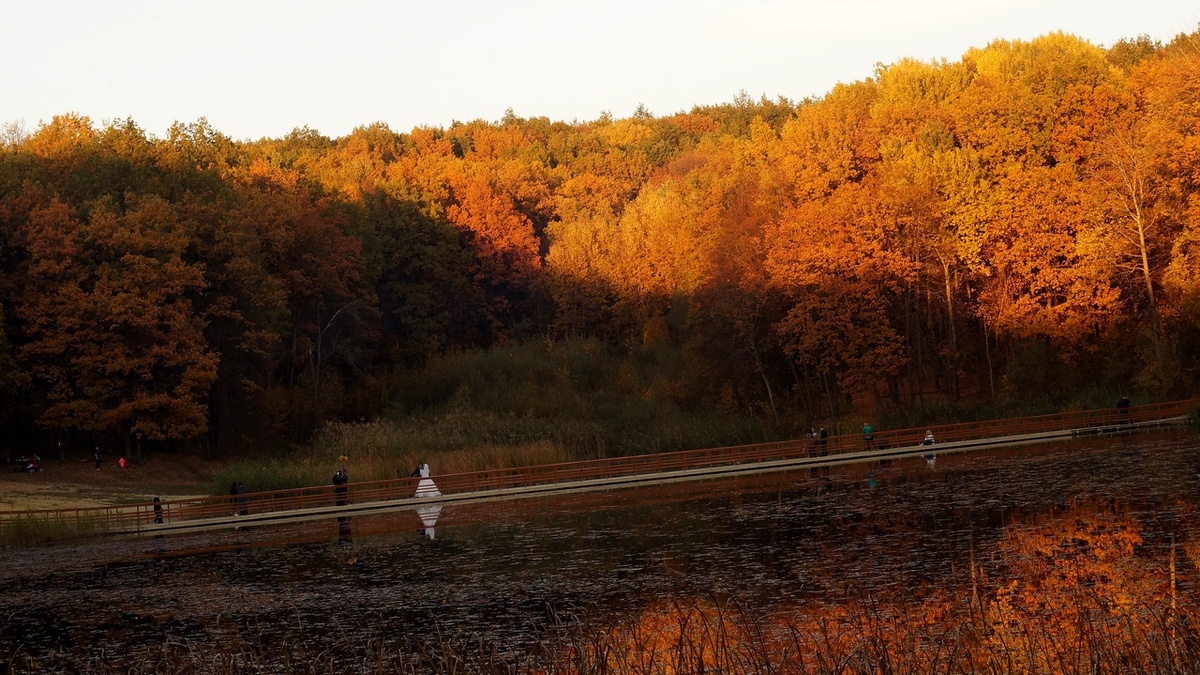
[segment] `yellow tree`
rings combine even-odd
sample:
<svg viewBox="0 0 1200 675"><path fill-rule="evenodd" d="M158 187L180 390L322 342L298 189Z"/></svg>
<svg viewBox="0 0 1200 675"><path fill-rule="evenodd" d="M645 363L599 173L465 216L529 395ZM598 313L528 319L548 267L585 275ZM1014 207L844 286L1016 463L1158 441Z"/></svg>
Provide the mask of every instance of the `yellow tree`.
<svg viewBox="0 0 1200 675"><path fill-rule="evenodd" d="M1080 183L1071 167L1062 166L1015 171L997 186L997 205L983 244L990 274L981 293L982 312L1001 332L1020 339L1047 337L1063 347L1078 348L1107 331L1121 318L1120 292L1113 282L1113 271L1103 251L1090 243L1088 233L1095 231L1103 215L1093 193Z"/></svg>
<svg viewBox="0 0 1200 675"><path fill-rule="evenodd" d="M964 63L973 73L970 85L954 104L957 136L962 146L975 153L990 193L987 221L979 247L984 277L979 297L981 316L1001 334L1019 340L1048 338L1061 346L1082 347L1094 341L1121 320L1121 299L1112 264L1097 235L1106 217L1101 199L1085 181L1085 159L1097 115L1080 113L1079 100L1105 101L1105 95L1120 78L1120 71L1108 62L1103 51L1079 39L1061 34L1052 34L1027 42L1000 41L966 54Z"/></svg>
<svg viewBox="0 0 1200 675"><path fill-rule="evenodd" d="M789 299L790 310L777 327L785 349L796 361L824 376L835 376L844 389L856 397L878 396L879 382L893 382L907 360L903 340L892 322L894 305L905 284L912 282L913 264L894 244L898 232L895 220L881 211L871 185L852 182L837 189L828 199L804 203L785 211L777 225L768 229L766 269L773 282Z"/></svg>
<svg viewBox="0 0 1200 675"><path fill-rule="evenodd" d="M964 302L980 269L979 246L982 232L989 217L984 176L976 151L960 146L954 106L971 82L972 72L963 64L901 62L878 72L878 95L872 107L872 117L882 139L881 184L879 197L900 226L902 247L919 272L917 284L906 290L905 335L916 362L914 376L922 376L931 351L942 366L947 391L953 398L958 396L959 340L960 305ZM934 322L935 310L925 311L926 303L940 303L942 320Z"/></svg>
<svg viewBox="0 0 1200 675"><path fill-rule="evenodd" d="M1161 392L1171 389L1177 380L1182 362L1173 340L1168 343L1163 325L1164 317L1174 323L1182 310L1179 280L1186 284L1187 241L1193 237L1197 220L1196 196L1200 191L1200 88L1200 57L1185 41L1138 63L1130 79L1133 101L1109 116L1106 132L1097 142L1096 181L1105 187L1110 200L1106 237L1115 265L1128 272L1131 300L1148 312L1155 356L1141 373L1144 384ZM1165 282L1170 300L1165 306L1160 299Z"/></svg>

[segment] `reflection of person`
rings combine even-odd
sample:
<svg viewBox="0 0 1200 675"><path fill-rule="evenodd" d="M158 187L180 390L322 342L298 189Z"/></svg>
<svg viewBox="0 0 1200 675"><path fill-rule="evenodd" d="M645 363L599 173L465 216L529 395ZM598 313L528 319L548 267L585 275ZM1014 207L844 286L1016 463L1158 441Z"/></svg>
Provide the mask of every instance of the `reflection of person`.
<svg viewBox="0 0 1200 675"><path fill-rule="evenodd" d="M417 513L422 523L422 529L418 530L425 538L431 539L435 539L435 526L442 507L441 503L428 506L417 509Z"/></svg>
<svg viewBox="0 0 1200 675"><path fill-rule="evenodd" d="M348 489L346 485L348 482L348 474L345 468L341 468L333 475L332 482L335 487L335 502L337 506L346 505Z"/></svg>

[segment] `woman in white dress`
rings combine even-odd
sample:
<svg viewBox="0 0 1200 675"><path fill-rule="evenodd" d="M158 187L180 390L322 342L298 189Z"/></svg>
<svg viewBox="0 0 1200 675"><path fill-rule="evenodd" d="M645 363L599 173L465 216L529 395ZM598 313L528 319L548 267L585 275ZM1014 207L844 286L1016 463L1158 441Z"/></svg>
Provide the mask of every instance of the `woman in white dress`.
<svg viewBox="0 0 1200 675"><path fill-rule="evenodd" d="M415 496L419 498L426 497L437 497L442 495L430 477L430 470L427 463L422 463L419 470L420 479L417 485Z"/></svg>

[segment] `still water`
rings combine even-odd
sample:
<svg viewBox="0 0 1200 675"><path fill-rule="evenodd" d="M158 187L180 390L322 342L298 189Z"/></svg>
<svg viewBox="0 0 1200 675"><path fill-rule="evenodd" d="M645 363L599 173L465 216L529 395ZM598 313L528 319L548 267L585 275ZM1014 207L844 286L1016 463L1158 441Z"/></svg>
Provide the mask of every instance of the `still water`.
<svg viewBox="0 0 1200 675"><path fill-rule="evenodd" d="M538 643L565 623L616 622L678 598L711 597L764 617L796 607L832 607L853 598L920 598L1001 589L1029 571L1043 540L1085 539L1097 549L1097 531L1135 538L1133 558L1166 573L1159 561L1170 556L1174 592L1191 592L1196 567L1177 551L1197 544L1197 498L1200 494L1200 436L1191 430L1086 440L897 462L884 466L841 467L547 499L447 506L436 512L403 512L282 528L257 528L211 535L0 551L0 581L6 588L0 622L0 656L57 665L93 664L175 640L193 645L240 643L279 644L365 641L385 645L396 638L436 640L451 636L519 651Z"/></svg>

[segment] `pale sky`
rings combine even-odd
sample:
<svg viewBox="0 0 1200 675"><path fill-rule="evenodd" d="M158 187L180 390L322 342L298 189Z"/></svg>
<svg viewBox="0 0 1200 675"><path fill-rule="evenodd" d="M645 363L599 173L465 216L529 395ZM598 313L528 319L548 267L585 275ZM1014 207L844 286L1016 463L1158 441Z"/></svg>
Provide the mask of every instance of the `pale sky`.
<svg viewBox="0 0 1200 675"><path fill-rule="evenodd" d="M89 116L95 124L130 117L148 133L161 138L172 123L207 119L214 128L238 140L281 136L304 125L332 137L346 136L354 127L381 121L400 133L418 126L446 127L454 121L499 120L510 107L517 116L566 121L594 120L606 111L618 118L630 116L640 103L657 116L733 100L739 92L798 100L825 95L835 84L870 78L876 66L905 58L958 60L966 50L999 38L1027 40L1059 29L1102 46L1144 34L1163 43L1200 25L1200 0L607 0L408 1L400 0L4 0L0 12L0 124L18 122L30 133L55 115L71 112Z"/></svg>

